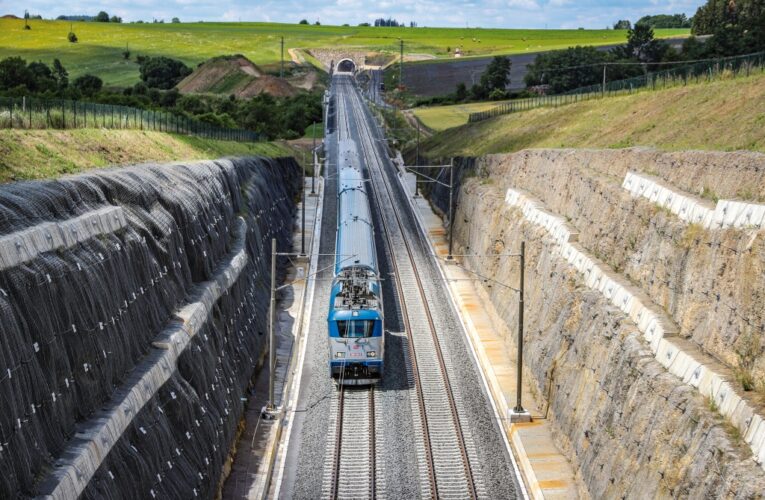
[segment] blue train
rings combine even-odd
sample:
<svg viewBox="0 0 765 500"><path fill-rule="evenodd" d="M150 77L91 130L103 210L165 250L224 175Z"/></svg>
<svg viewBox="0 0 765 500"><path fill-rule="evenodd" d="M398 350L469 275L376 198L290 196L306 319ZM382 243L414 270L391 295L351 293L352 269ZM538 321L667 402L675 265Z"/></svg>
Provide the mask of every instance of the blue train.
<svg viewBox="0 0 765 500"><path fill-rule="evenodd" d="M339 384L354 385L375 384L383 375L384 343L383 314L381 291L374 239L374 231L368 195L355 142L351 140L340 140L338 160L338 213L334 278L331 289L328 319L330 376Z"/></svg>

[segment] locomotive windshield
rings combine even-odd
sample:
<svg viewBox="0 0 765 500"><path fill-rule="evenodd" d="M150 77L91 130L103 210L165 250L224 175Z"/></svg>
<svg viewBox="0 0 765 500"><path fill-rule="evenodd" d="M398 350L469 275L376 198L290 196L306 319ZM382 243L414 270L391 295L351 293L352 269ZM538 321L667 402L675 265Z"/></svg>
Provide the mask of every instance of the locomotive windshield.
<svg viewBox="0 0 765 500"><path fill-rule="evenodd" d="M340 337L347 338L358 338L371 337L373 333L374 321L372 320L348 320L344 321L337 321L337 325Z"/></svg>

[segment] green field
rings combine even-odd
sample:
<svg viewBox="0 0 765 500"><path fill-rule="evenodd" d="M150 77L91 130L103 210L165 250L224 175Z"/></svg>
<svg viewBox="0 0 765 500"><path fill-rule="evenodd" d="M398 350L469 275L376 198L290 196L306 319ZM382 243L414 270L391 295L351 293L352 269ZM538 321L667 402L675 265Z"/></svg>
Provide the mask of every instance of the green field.
<svg viewBox="0 0 765 500"><path fill-rule="evenodd" d="M345 47L373 51L398 52L399 37L405 39L405 54L444 58L451 56L446 50L461 46L464 55L478 56L558 49L574 45L599 45L625 42L627 31L603 30L513 30L468 28L388 28L319 26L267 23L114 24L108 23L30 20L31 30L23 30L24 20L0 19L0 58L16 55L26 59L50 62L57 56L74 77L87 72L100 76L107 85L129 85L138 81L138 65L133 61L136 55L166 55L180 59L192 66L214 56L240 53L259 65L275 65L280 59L280 36L285 37L285 58L289 58L287 48L330 48ZM656 30L658 37L687 35L689 30ZM75 45L66 41L70 25L80 40ZM124 60L122 54L127 43L132 53L132 61Z"/></svg>
<svg viewBox="0 0 765 500"><path fill-rule="evenodd" d="M434 131L441 131L450 128L466 124L471 113L488 110L509 101L490 101L488 102L480 102L442 106L420 107L412 110L415 115L421 122L426 127Z"/></svg>
<svg viewBox="0 0 765 500"><path fill-rule="evenodd" d="M437 133L423 143L423 148L430 157L469 156L511 152L529 148L621 148L637 146L648 146L663 150L738 150L765 151L765 74L759 73L752 76L676 87L667 89L569 104L558 108L542 108L515 113L453 128Z"/></svg>

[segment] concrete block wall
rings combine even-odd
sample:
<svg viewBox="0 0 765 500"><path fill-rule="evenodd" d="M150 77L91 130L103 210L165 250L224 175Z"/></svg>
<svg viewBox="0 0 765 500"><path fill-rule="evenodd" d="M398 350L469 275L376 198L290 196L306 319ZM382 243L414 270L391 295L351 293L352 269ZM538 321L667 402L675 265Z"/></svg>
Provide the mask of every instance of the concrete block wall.
<svg viewBox="0 0 765 500"><path fill-rule="evenodd" d="M699 224L706 229L747 228L762 228L765 221L765 204L731 200L720 200L714 205L707 201L676 189L667 185L661 180L648 175L634 172L627 172L622 187L636 197L643 197L660 206L668 209L682 220L691 223Z"/></svg>
<svg viewBox="0 0 765 500"><path fill-rule="evenodd" d="M637 325L658 361L671 373L698 390L701 394L714 400L719 410L740 432L751 449L757 462L765 469L765 420L752 402L748 400L729 371L704 354L693 344L677 337L678 327L643 291L635 287L590 254L568 236L577 232L570 228L564 219L545 210L543 205L529 195L513 189L508 189L505 199L506 203L519 209L528 222L544 228L559 246L560 255L583 276L587 285L603 294L612 304L620 309Z"/></svg>

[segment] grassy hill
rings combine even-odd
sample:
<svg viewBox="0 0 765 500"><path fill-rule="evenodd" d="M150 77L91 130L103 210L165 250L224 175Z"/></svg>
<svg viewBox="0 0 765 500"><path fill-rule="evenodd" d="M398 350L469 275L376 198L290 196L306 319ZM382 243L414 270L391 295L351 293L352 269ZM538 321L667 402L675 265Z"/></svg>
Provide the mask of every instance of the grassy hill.
<svg viewBox="0 0 765 500"><path fill-rule="evenodd" d="M558 147L591 148L620 148L636 146L649 146L664 150L742 150L765 151L765 74L757 74L746 78L731 79L577 103L556 108L542 108L498 117L441 131L424 142L424 151L432 157L510 152L527 148ZM441 111L434 108L426 110L425 123L433 123L442 114L466 112L450 106L451 110Z"/></svg>
<svg viewBox="0 0 765 500"><path fill-rule="evenodd" d="M406 54L420 54L430 57L450 57L445 49L461 46L464 54L489 55L501 53L521 53L530 50L551 50L576 45L601 45L625 42L626 30L514 30L467 28L388 28L320 26L267 23L114 24L108 23L31 20L31 30L23 30L24 20L0 19L0 58L15 55L30 60L49 62L58 57L73 76L90 73L100 76L107 85L129 85L138 81L138 66L134 61L135 55L166 55L180 59L192 66L219 55L241 53L257 65L275 65L280 59L280 36L285 37L285 58L289 59L287 48L361 48L365 50L398 52L398 38L404 38ZM689 30L657 30L657 36L674 36L687 34ZM80 40L75 45L67 41L70 24ZM123 60L122 53L128 43L133 57L131 61Z"/></svg>
<svg viewBox="0 0 765 500"><path fill-rule="evenodd" d="M207 93L233 95L239 98L249 98L264 92L280 97L293 96L299 91L286 80L266 74L257 66L243 56L221 56L209 60L203 63L177 85L179 91L183 93Z"/></svg>
<svg viewBox="0 0 765 500"><path fill-rule="evenodd" d="M221 141L146 131L93 129L59 130L6 130L0 130L0 182L19 180L48 178L80 172L91 168L147 162L208 159L229 156L300 156L287 143L242 143L231 141Z"/></svg>

